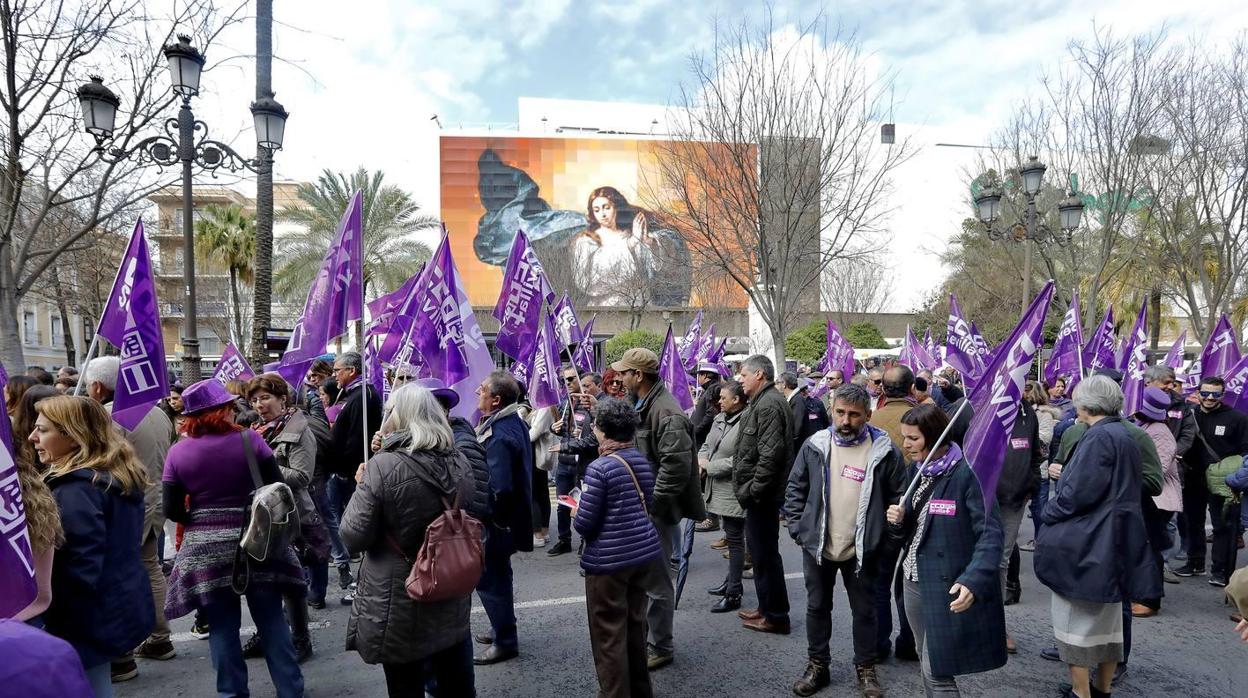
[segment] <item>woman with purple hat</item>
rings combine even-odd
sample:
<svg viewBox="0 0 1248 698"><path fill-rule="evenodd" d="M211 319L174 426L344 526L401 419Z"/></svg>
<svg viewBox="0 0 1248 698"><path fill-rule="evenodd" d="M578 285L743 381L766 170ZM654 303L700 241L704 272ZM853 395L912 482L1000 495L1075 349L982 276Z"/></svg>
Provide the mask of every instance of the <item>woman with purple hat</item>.
<svg viewBox="0 0 1248 698"><path fill-rule="evenodd" d="M190 385L183 393L183 439L170 448L163 473L163 503L167 518L185 525L186 533L170 574L165 612L173 620L200 608L210 627L209 643L218 692L225 695L248 695L247 671L239 635L241 620L240 594L245 594L250 614L257 627L271 677L279 698L302 696L304 687L290 631L282 611L283 596L306 594L303 572L290 545L265 562L247 561L245 570L236 568L236 556L254 484L249 460L254 459L264 485L284 481L271 449L257 432L243 429L235 423L235 398L217 381L209 379Z"/></svg>
<svg viewBox="0 0 1248 698"><path fill-rule="evenodd" d="M1163 480L1162 494L1154 497L1143 496L1142 503L1145 525L1154 559L1156 587L1161 589L1164 578L1163 554L1174 544L1168 529L1168 523L1182 508L1182 481L1177 467L1176 440L1168 425L1167 420L1171 397L1164 389L1147 386L1134 417L1136 421L1155 444L1162 468ZM1159 596L1155 598L1134 600L1131 606L1132 616L1142 618L1154 616L1160 609L1162 600Z"/></svg>

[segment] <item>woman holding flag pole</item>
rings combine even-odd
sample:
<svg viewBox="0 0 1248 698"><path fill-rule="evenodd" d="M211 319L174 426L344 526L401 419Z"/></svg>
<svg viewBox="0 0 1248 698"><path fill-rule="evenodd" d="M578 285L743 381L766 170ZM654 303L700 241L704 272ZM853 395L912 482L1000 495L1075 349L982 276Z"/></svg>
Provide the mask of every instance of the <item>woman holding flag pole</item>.
<svg viewBox="0 0 1248 698"><path fill-rule="evenodd" d="M900 503L887 508L890 535L903 542L903 555L897 573L902 576L906 614L915 635L926 695L960 695L954 676L997 669L1006 663L1004 612L998 575L1003 535L996 512L987 509L981 484L956 443L944 443L950 421L939 407L929 403L909 410L902 418L903 449L909 458L920 465L919 473Z"/></svg>

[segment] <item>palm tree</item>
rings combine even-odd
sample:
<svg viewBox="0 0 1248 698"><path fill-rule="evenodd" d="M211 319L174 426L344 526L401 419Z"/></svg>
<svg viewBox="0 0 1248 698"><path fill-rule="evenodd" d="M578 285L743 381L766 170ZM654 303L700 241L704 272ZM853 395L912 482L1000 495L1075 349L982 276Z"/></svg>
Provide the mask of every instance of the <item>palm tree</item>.
<svg viewBox="0 0 1248 698"><path fill-rule="evenodd" d="M301 298L315 279L326 251L334 238L341 217L356 189L363 191L363 209L364 291L371 298L397 288L420 268L433 255L428 246L410 239L411 233L439 226L437 218L420 213L420 208L409 193L396 186L384 184L384 172L370 173L362 167L350 175L324 170L315 184L299 186L298 195L302 206L284 208L276 213L277 222L296 224L304 229L302 233L283 236L275 241L276 271L274 275L274 292L285 298Z"/></svg>
<svg viewBox="0 0 1248 698"><path fill-rule="evenodd" d="M229 270L231 305L234 317L233 340L237 346L245 346L245 336L243 332L239 282L252 283L254 276L253 262L256 240L254 215L246 214L240 205L208 205L203 210L203 217L194 223L196 251L200 257L218 262Z"/></svg>

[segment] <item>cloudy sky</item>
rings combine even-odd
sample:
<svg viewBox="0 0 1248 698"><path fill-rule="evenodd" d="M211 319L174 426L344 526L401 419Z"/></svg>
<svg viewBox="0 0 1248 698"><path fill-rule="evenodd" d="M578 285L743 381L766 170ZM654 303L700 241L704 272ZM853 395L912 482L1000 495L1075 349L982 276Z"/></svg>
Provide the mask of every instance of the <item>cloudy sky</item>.
<svg viewBox="0 0 1248 698"><path fill-rule="evenodd" d="M758 2L645 0L578 2L567 0L491 0L414 2L398 0L276 0L274 89L291 113L284 150L276 159L279 178L310 180L322 169L349 170L360 164L385 171L389 179L413 191L426 210L437 210L437 115L446 128L516 123L518 96L667 104L687 77L689 54L709 48L716 19L731 23L759 17ZM1098 25L1124 34L1166 28L1176 36L1218 43L1248 26L1248 3L1236 0L1177 3L1154 0L1028 0L1024 1L884 0L872 3L827 3L824 13L846 33L856 33L882 67L897 71L896 120L955 134L966 142L983 143L1019 99L1037 90L1042 73L1060 68L1070 38L1087 38ZM244 151L251 151L246 105L255 89L249 60L239 58L254 53L254 24L249 20L227 32L209 52L210 71L196 109L217 134L230 136ZM815 2L775 2L776 22L809 20L821 7Z"/></svg>

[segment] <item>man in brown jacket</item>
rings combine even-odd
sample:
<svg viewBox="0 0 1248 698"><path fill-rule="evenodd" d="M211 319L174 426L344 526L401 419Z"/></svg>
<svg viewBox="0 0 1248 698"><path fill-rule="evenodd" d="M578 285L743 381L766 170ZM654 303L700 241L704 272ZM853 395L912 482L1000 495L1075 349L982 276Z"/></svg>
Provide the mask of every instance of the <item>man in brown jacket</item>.
<svg viewBox="0 0 1248 698"><path fill-rule="evenodd" d="M611 366L621 377L641 417L635 438L636 446L652 465L656 479L649 513L659 534L664 556L647 584L650 605L647 615L649 634L647 665L652 670L671 664L674 655L673 624L675 594L669 564L681 519L701 521L705 518L705 505L702 499L691 421L658 377L659 360L655 352L642 348L632 348Z"/></svg>

